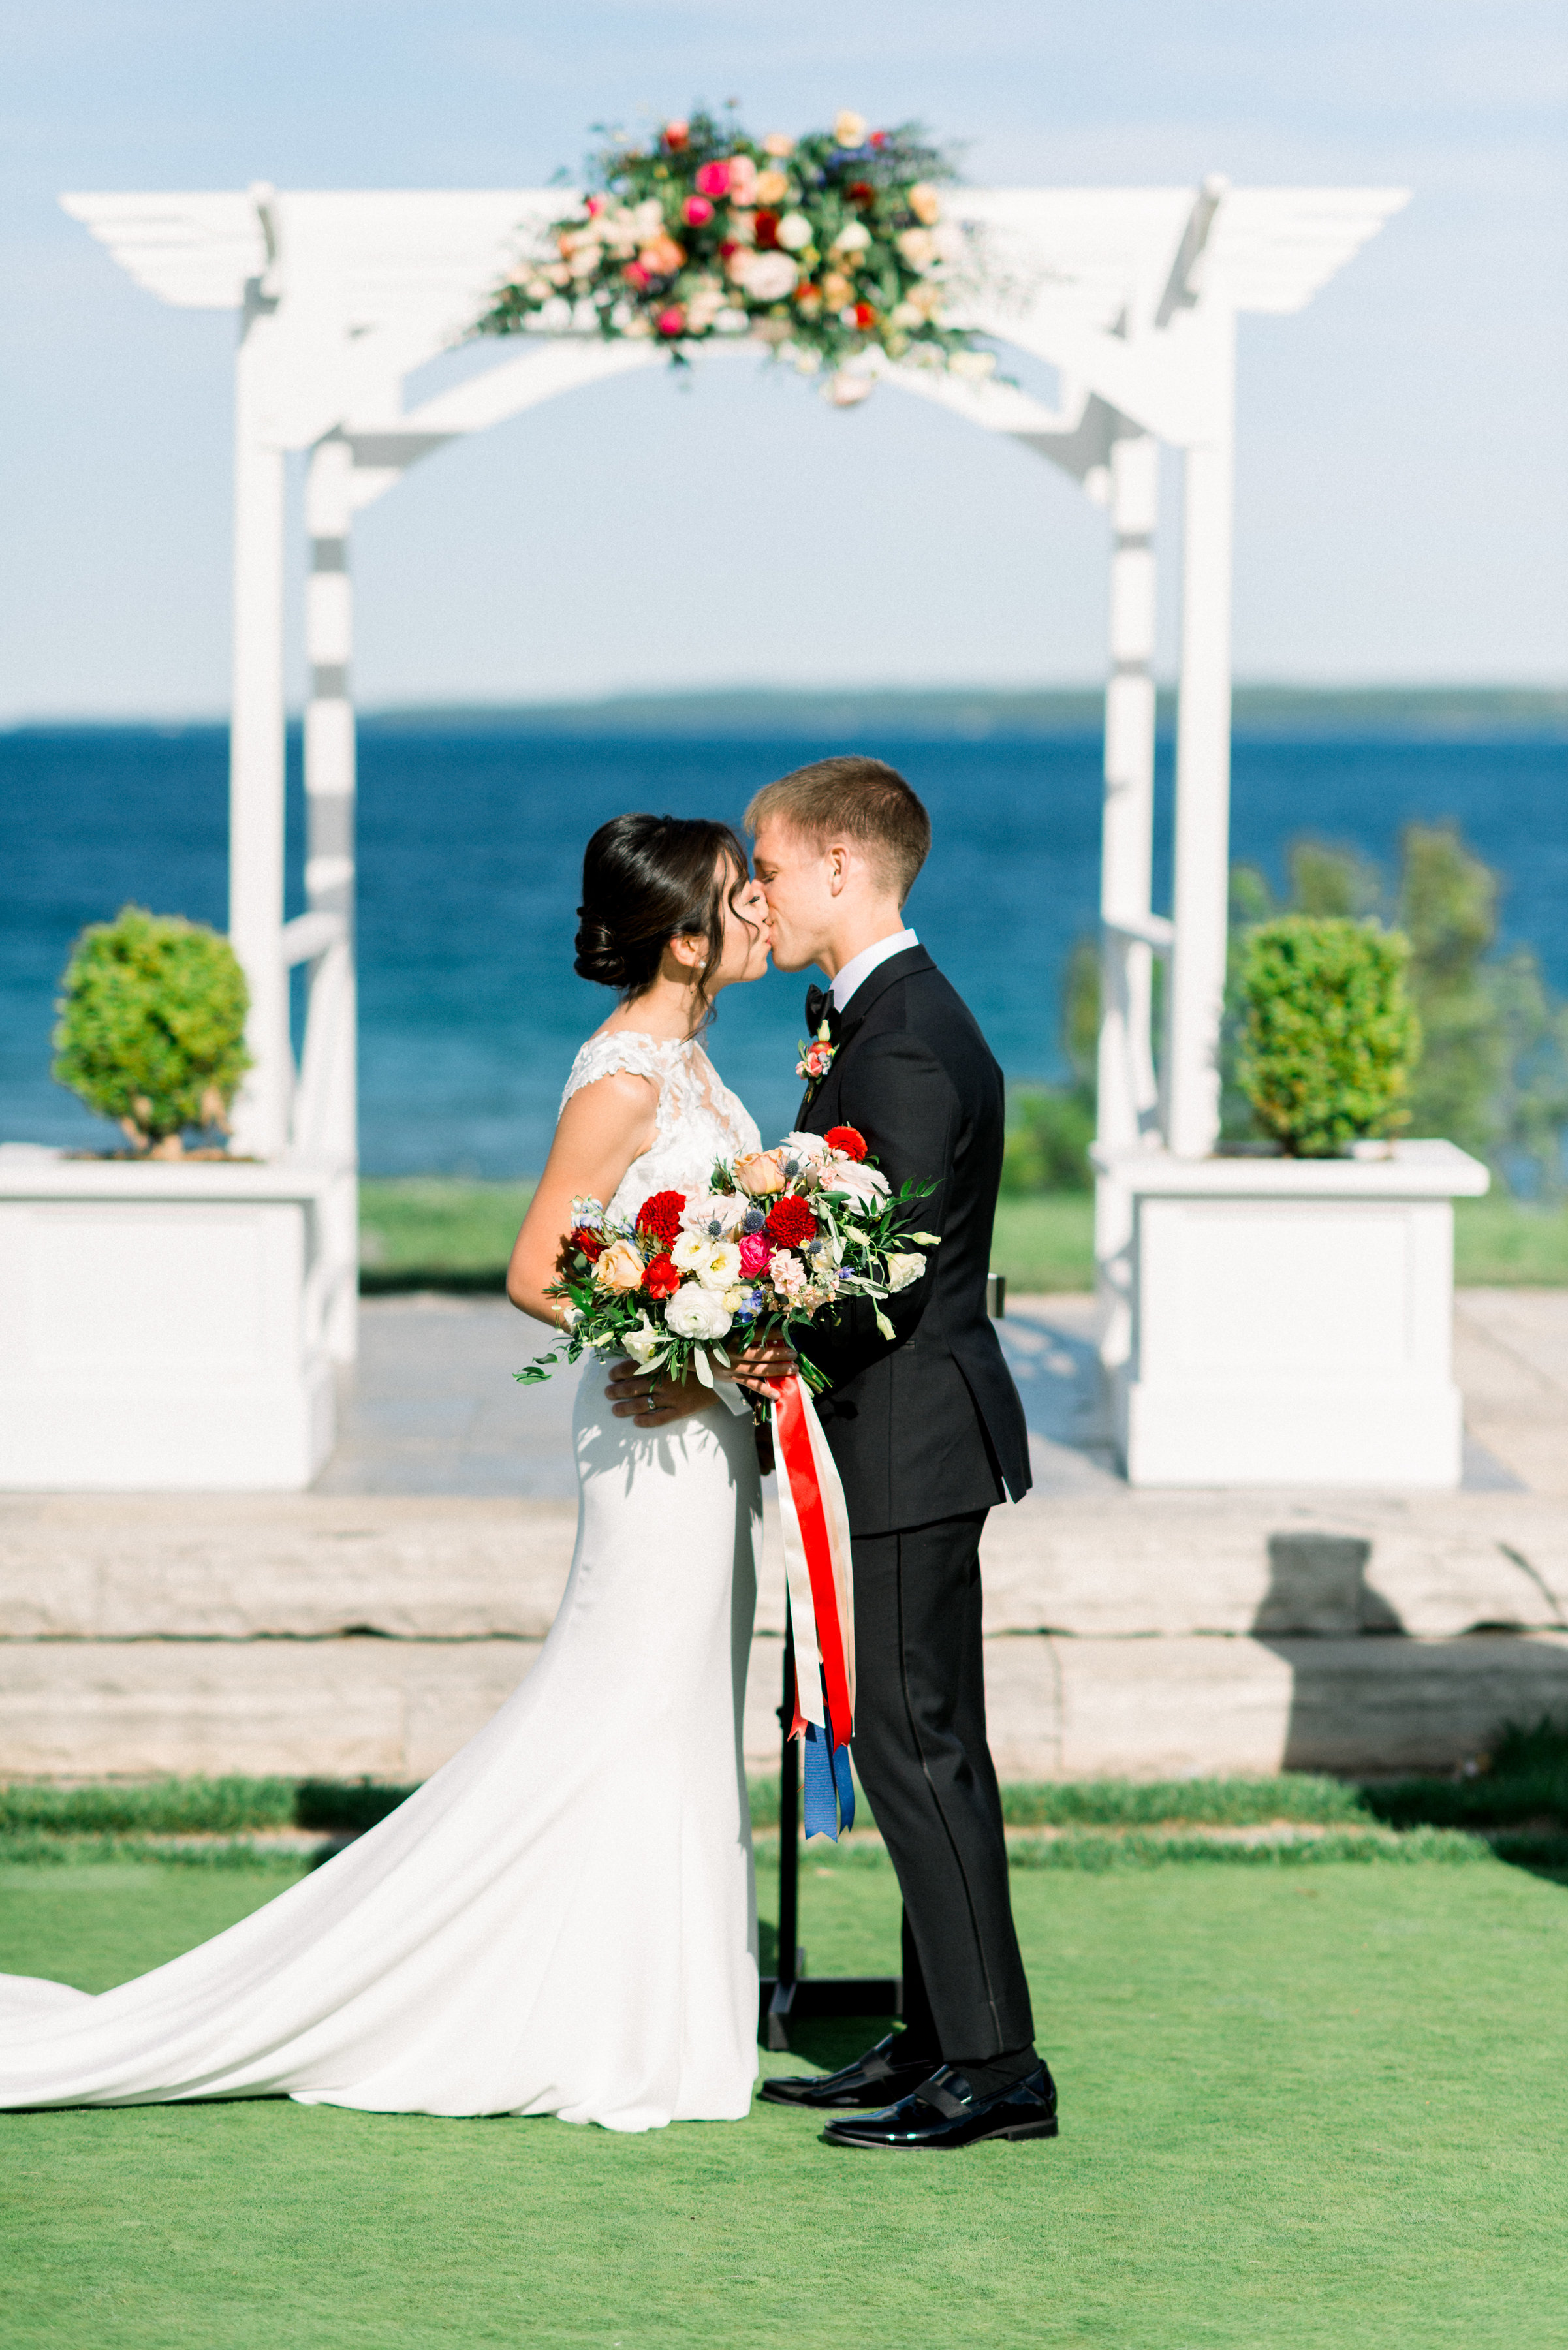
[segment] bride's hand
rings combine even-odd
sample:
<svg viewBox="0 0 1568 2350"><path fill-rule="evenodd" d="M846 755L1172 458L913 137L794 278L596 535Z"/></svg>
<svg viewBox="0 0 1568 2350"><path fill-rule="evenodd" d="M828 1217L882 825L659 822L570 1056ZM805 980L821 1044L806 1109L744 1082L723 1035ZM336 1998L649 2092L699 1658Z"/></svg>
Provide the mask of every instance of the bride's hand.
<svg viewBox="0 0 1568 2350"><path fill-rule="evenodd" d="M622 1359L610 1364L607 1390L615 1418L631 1419L639 1428L662 1428L704 1409L714 1401L711 1390L691 1372L683 1380L662 1373L651 1375L640 1371L632 1361Z"/></svg>

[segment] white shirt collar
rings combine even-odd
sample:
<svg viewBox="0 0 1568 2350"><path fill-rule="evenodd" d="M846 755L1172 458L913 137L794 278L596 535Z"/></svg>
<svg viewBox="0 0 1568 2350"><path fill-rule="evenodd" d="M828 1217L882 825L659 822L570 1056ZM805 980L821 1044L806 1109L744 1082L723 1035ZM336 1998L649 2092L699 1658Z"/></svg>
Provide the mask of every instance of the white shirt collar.
<svg viewBox="0 0 1568 2350"><path fill-rule="evenodd" d="M836 1009L842 1014L857 989L877 967L889 958L919 944L917 935L912 929L906 928L864 949L840 970L832 983L829 997Z"/></svg>

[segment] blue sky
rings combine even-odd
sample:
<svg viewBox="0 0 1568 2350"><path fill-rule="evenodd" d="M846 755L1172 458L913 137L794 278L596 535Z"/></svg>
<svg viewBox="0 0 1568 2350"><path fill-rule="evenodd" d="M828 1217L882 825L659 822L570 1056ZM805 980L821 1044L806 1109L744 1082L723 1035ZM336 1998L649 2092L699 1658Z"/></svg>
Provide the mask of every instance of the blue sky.
<svg viewBox="0 0 1568 2350"><path fill-rule="evenodd" d="M7 526L0 619L0 715L218 712L226 700L231 319L168 309L135 288L56 204L66 188L530 184L579 160L591 125L737 96L755 127L805 128L848 104L881 120L918 117L965 148L965 175L979 183L1173 183L1219 170L1237 182L1409 184L1412 205L1302 317L1242 323L1236 629L1239 675L1310 680L1560 680L1568 646L1568 462L1562 417L1568 265L1568 21L1556 0L1050 0L958 9L948 0L599 6L304 0L11 0L0 171ZM659 374L580 394L435 458L364 517L358 535L358 690L364 702L538 697L716 681L1069 681L1096 678L1104 661L1104 521L1072 485L1027 453L887 394L847 414L742 365L715 370L685 394Z"/></svg>

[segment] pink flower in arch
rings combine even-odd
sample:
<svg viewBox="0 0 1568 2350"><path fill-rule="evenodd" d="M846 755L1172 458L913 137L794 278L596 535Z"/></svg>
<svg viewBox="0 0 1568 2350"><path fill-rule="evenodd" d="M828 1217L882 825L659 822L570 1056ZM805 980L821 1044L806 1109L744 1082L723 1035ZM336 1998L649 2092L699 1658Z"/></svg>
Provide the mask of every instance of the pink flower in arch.
<svg viewBox="0 0 1568 2350"><path fill-rule="evenodd" d="M695 185L701 194L707 197L721 197L728 192L731 181L731 166L728 160L702 164L695 173Z"/></svg>
<svg viewBox="0 0 1568 2350"><path fill-rule="evenodd" d="M699 194L689 197L685 200L682 208L683 218L690 226L699 227L704 225L713 218L714 207L705 195Z"/></svg>
<svg viewBox="0 0 1568 2350"><path fill-rule="evenodd" d="M677 304L670 307L659 314L655 323L658 333L668 338L676 338L683 332L686 325L686 315L683 307Z"/></svg>

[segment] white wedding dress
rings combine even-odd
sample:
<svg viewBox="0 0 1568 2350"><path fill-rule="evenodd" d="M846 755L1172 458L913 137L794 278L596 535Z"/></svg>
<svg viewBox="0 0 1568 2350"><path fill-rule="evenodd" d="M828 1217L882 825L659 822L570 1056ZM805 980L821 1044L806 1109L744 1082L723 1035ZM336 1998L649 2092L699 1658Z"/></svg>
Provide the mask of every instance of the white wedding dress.
<svg viewBox="0 0 1568 2350"><path fill-rule="evenodd" d="M610 1415L602 1367L588 1359L573 1423L581 1495L575 1556L561 1608L531 1674L486 1728L385 1821L260 1910L174 1961L99 1996L29 1978L0 1977L0 2107L124 2104L286 2094L306 2103L448 2116L546 2115L635 2132L685 2119L736 2119L747 2114L756 2072L757 1924L740 1728L755 1594L761 1496L751 1419L714 1408L659 1431ZM618 1069L649 1076L660 1085L656 1141L630 1168L612 1207L630 1214L656 1190L706 1191L714 1159L759 1148L758 1129L694 1043L673 1045L625 1031L592 1037L576 1059L566 1094Z"/></svg>

